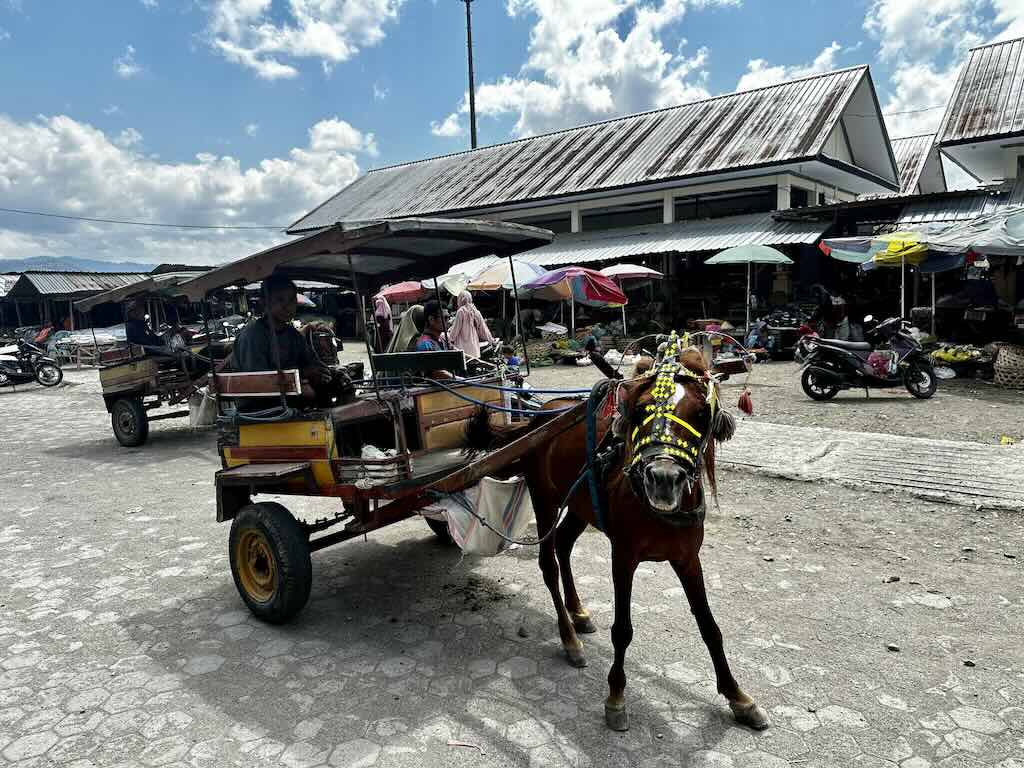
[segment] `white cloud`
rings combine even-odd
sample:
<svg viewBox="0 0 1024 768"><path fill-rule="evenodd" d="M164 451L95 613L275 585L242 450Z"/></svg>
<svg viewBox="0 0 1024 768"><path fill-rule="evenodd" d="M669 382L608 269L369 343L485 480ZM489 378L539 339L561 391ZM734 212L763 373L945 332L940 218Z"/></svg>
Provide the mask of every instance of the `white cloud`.
<svg viewBox="0 0 1024 768"><path fill-rule="evenodd" d="M808 64L788 66L782 65L770 66L765 59L753 59L748 62L747 71L738 81L737 90L744 90L758 88L793 79L830 71L836 68L836 56L842 49L838 42L834 41L826 47Z"/></svg>
<svg viewBox="0 0 1024 768"><path fill-rule="evenodd" d="M0 28L0 42L10 39L11 35L8 31L1 27Z"/></svg>
<svg viewBox="0 0 1024 768"><path fill-rule="evenodd" d="M883 59L915 61L937 57L952 47L961 52L985 40L980 30L983 23L981 12L986 0L875 0L865 16L864 29L880 41L880 53Z"/></svg>
<svg viewBox="0 0 1024 768"><path fill-rule="evenodd" d="M102 112L106 115L110 116L121 113L121 110L118 105L110 105L107 107L102 109Z"/></svg>
<svg viewBox="0 0 1024 768"><path fill-rule="evenodd" d="M466 129L460 122L460 116L457 112L448 116L443 122L431 121L431 133L436 136L450 138L465 135Z"/></svg>
<svg viewBox="0 0 1024 768"><path fill-rule="evenodd" d="M132 45L127 45L125 53L114 61L114 69L117 75L124 79L129 79L136 76L141 73L142 69L140 65L136 62L135 56L136 50Z"/></svg>
<svg viewBox="0 0 1024 768"><path fill-rule="evenodd" d="M158 0L140 0L140 3L146 8L152 10L158 8Z"/></svg>
<svg viewBox="0 0 1024 768"><path fill-rule="evenodd" d="M389 97L390 91L387 87L381 86L374 82L373 87L373 96L375 101L385 101Z"/></svg>
<svg viewBox="0 0 1024 768"><path fill-rule="evenodd" d="M1024 5L1018 0L991 0L996 13L995 23L1000 30L995 37L999 40L1006 40L1024 36Z"/></svg>
<svg viewBox="0 0 1024 768"><path fill-rule="evenodd" d="M479 116L515 116L514 134L524 136L623 114L682 103L709 95L705 87L707 50L701 49L689 57L666 50L661 33L681 21L688 7L711 4L734 4L732 0L662 0L656 4L643 4L638 0L507 0L509 15L537 17L530 36L528 56L520 74L481 85L477 90L477 111ZM465 97L457 113L468 113L468 101ZM439 125L450 124L451 115Z"/></svg>
<svg viewBox="0 0 1024 768"><path fill-rule="evenodd" d="M258 133L259 129L259 125L255 123L248 123L244 128L245 133L249 136L253 137Z"/></svg>
<svg viewBox="0 0 1024 768"><path fill-rule="evenodd" d="M337 118L318 123L309 130L310 144L244 168L235 157L200 152L191 162L163 162L139 151L137 133L128 128L113 139L97 128L62 115L21 122L0 114L0 206L99 218L213 225L286 225L355 179L359 172L358 155L377 150L371 134L364 134ZM239 258L282 238L279 232L214 230L189 232L98 225L50 219L6 215L0 228L0 259L40 255L79 255L116 260L210 263Z"/></svg>
<svg viewBox="0 0 1024 768"><path fill-rule="evenodd" d="M137 145L142 142L142 134L133 128L129 127L120 132L114 142L118 146L124 148L129 148Z"/></svg>
<svg viewBox="0 0 1024 768"><path fill-rule="evenodd" d="M363 133L344 120L334 117L317 123L309 131L311 149L315 152L363 152L372 156L376 156L378 152L373 133Z"/></svg>
<svg viewBox="0 0 1024 768"><path fill-rule="evenodd" d="M281 20L281 13L273 13L271 0L217 0L211 5L208 31L213 47L229 60L253 70L260 78L271 80L297 77L298 69L285 60L307 58L319 61L327 74L332 67L351 58L363 47L375 45L384 38L386 24L396 21L403 0L288 0L287 19Z"/></svg>

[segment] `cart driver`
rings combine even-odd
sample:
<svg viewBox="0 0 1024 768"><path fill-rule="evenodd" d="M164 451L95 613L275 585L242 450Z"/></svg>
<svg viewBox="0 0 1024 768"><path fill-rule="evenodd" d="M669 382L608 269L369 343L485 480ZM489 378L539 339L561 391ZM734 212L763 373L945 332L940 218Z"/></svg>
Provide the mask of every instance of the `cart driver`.
<svg viewBox="0 0 1024 768"><path fill-rule="evenodd" d="M165 341L151 331L147 325L144 306L139 301L132 301L126 307L126 314L127 318L125 324L127 343L144 347L145 354L166 354L167 350Z"/></svg>
<svg viewBox="0 0 1024 768"><path fill-rule="evenodd" d="M313 400L314 390L330 383L333 377L331 370L316 359L300 333L292 324L296 314L297 300L297 288L290 280L278 275L272 275L264 281L264 288L269 300L264 317L247 325L238 336L234 344L230 360L224 369L239 372L251 372L274 371L278 369L274 356L267 320L268 315L274 327L279 351L280 370L299 369L303 380L303 398ZM249 403L239 402L240 410L251 410L245 407ZM257 409L267 406L258 403L251 404Z"/></svg>

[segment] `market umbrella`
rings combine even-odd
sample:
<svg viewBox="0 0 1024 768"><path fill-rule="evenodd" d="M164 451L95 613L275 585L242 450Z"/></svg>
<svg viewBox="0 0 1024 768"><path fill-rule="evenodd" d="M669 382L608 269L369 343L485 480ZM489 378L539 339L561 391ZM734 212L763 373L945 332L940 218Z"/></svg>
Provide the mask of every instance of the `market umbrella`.
<svg viewBox="0 0 1024 768"><path fill-rule="evenodd" d="M575 334L574 317L574 309L577 302L588 306L599 307L624 305L628 303L628 299L617 285L609 278L595 270L576 266L570 266L550 271L524 285L524 289L537 299L557 301L569 300L571 305L571 330Z"/></svg>
<svg viewBox="0 0 1024 768"><path fill-rule="evenodd" d="M656 270L642 265L624 264L618 264L600 269L601 274L612 279L621 287L623 281L629 279L662 279L664 275ZM622 308L623 331L624 335L628 336L625 305Z"/></svg>
<svg viewBox="0 0 1024 768"><path fill-rule="evenodd" d="M514 292L515 316L516 331L518 336L519 310L519 294L518 287L545 274L547 270L538 265L518 259L503 259L486 267L475 275L467 284L468 290L479 291L509 290ZM505 294L502 293L502 316L505 317Z"/></svg>
<svg viewBox="0 0 1024 768"><path fill-rule="evenodd" d="M392 285L386 286L379 291L376 295L384 297L390 303L409 303L418 301L429 295L429 291L418 281L405 281Z"/></svg>
<svg viewBox="0 0 1024 768"><path fill-rule="evenodd" d="M793 264L792 260L777 250L768 246L760 245L746 245L730 248L722 251L704 262L709 265L738 264L747 264L747 286L745 299L746 313L746 321L745 332L749 333L750 325L750 299L752 272L752 265L756 263L761 264Z"/></svg>
<svg viewBox="0 0 1024 768"><path fill-rule="evenodd" d="M428 291L432 291L437 287L444 288L451 296L456 296L466 290L472 276L462 272L451 272L438 277L421 281L421 286Z"/></svg>
<svg viewBox="0 0 1024 768"><path fill-rule="evenodd" d="M946 229L942 232L928 238L929 248L939 250L965 254L969 251L986 255L1019 256L1024 255L1024 206L1015 206L995 213L979 217Z"/></svg>

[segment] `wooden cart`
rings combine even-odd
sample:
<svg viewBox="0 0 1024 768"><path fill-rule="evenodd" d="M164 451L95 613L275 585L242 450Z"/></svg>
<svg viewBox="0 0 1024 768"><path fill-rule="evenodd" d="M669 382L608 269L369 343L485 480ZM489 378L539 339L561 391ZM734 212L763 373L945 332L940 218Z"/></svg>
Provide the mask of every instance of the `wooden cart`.
<svg viewBox="0 0 1024 768"><path fill-rule="evenodd" d="M508 419L500 377L430 381L423 372L466 370L462 352L443 351L370 356L371 378L361 383L354 401L327 409L294 409L287 401L301 390L297 370L217 374L215 386L219 399L265 397L268 407L257 418L240 414L222 419L218 444L222 468L215 476L218 522L231 521L228 547L231 570L242 600L258 618L275 623L286 622L305 605L311 589L311 553L410 517L437 500L433 494L466 489L486 475L498 473L582 414L582 407L559 415L502 449L479 456L466 452L465 425L481 406L494 408L492 419ZM333 282L350 281L357 292L359 280L382 282L415 270L425 275L442 274L455 263L488 254L510 255L550 241L550 232L520 225L466 220L405 219L332 227L199 276L181 288L195 301L227 284L261 281L271 274ZM335 499L331 512L315 519L298 519L281 502L253 500L266 494ZM436 533L447 537L447 529L428 519ZM283 403L274 415L274 402Z"/></svg>

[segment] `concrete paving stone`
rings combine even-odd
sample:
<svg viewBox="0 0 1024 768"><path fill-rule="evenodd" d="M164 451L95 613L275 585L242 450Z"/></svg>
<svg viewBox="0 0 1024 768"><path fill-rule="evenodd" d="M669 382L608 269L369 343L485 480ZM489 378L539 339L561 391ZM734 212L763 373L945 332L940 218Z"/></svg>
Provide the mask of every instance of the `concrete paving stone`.
<svg viewBox="0 0 1024 768"><path fill-rule="evenodd" d="M950 718L962 728L979 733L992 735L1000 733L1006 729L1006 724L997 714L975 707L963 706L949 712Z"/></svg>
<svg viewBox="0 0 1024 768"><path fill-rule="evenodd" d="M365 739L357 739L350 741L344 742L336 746L330 754L329 763L336 768L369 768L377 763L381 750L380 745Z"/></svg>
<svg viewBox="0 0 1024 768"><path fill-rule="evenodd" d="M7 760L11 762L16 762L39 756L44 754L60 740L57 734L51 731L42 731L19 737L9 743L0 754Z"/></svg>

